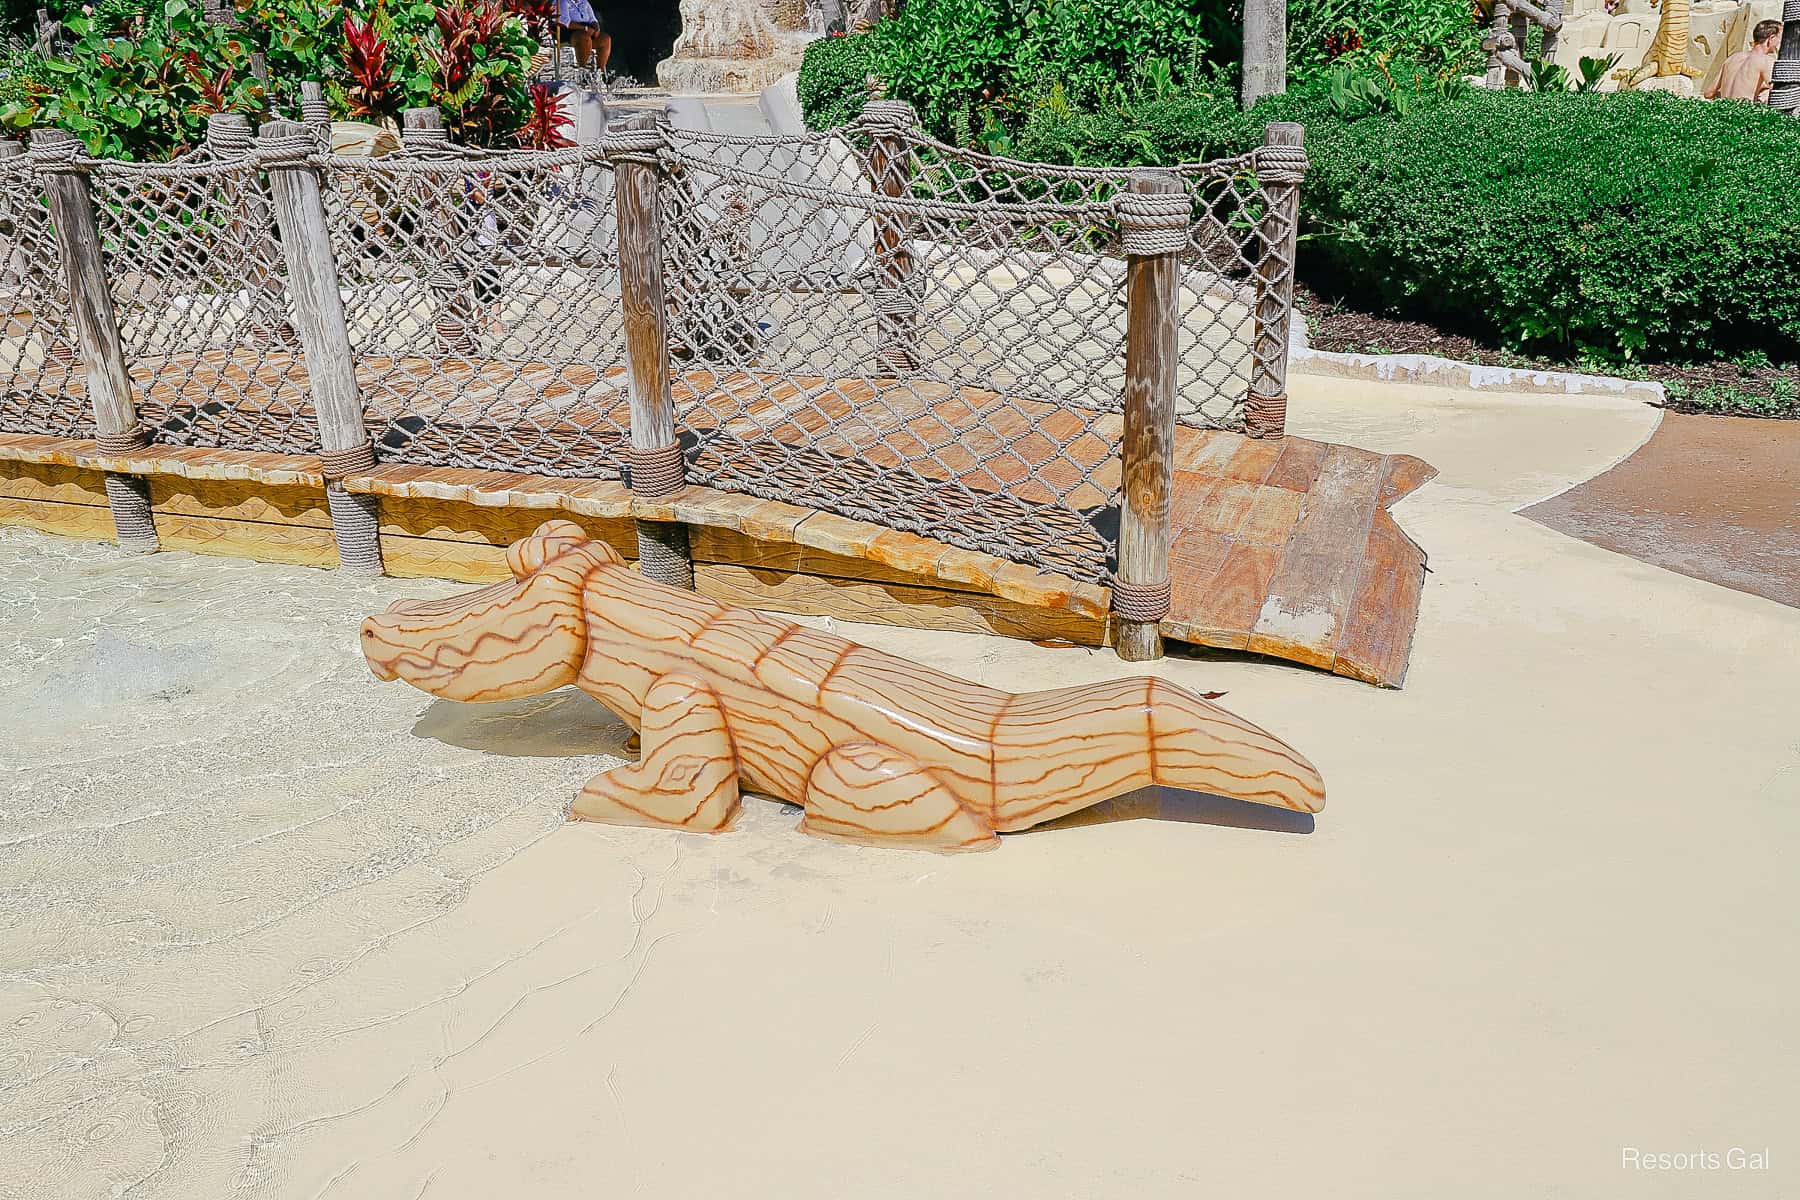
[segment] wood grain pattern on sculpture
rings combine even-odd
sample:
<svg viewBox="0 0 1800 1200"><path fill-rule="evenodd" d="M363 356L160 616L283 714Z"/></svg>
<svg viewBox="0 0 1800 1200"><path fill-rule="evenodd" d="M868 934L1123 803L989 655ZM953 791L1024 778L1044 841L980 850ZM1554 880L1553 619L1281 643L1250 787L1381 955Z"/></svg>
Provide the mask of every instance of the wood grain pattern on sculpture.
<svg viewBox="0 0 1800 1200"><path fill-rule="evenodd" d="M802 805L805 832L875 844L949 850L991 848L999 833L1027 828L1144 786L1162 785L1310 812L1323 806L1323 781L1307 760L1264 730L1164 680L1136 678L1022 694L980 686L821 631L655 583L628 569L614 551L568 522L551 521L507 550L513 579L446 601L400 602L362 625L362 648L375 674L451 700L512 700L575 683L642 734L642 759L589 780L572 805L574 817L712 833L729 827L742 787Z"/></svg>

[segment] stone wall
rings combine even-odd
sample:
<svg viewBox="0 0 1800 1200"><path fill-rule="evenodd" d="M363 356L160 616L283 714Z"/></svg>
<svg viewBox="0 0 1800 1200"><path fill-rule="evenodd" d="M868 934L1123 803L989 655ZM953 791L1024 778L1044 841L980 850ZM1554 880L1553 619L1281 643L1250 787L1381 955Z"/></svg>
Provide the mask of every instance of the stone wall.
<svg viewBox="0 0 1800 1200"><path fill-rule="evenodd" d="M757 92L783 75L797 70L806 44L823 35L831 22L842 23L842 6L835 0L679 0L682 30L670 56L657 66L658 83L676 92Z"/></svg>

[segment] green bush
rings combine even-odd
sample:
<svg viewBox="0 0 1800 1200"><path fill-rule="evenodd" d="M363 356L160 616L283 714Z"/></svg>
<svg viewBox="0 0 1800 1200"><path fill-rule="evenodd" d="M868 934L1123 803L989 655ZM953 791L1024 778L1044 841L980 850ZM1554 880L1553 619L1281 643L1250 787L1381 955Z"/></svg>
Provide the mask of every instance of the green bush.
<svg viewBox="0 0 1800 1200"><path fill-rule="evenodd" d="M939 136L962 142L975 141L979 131L1014 127L1033 102L1054 87L1076 104L1110 104L1139 91L1165 91L1203 79L1212 68L1211 50L1231 7L1222 0L908 0L897 16L880 22L863 37L830 39L808 50L798 81L803 108L814 129L840 122L861 107L866 74L879 76L891 96L914 104L925 127Z"/></svg>
<svg viewBox="0 0 1800 1200"><path fill-rule="evenodd" d="M1201 160L1251 148L1269 120L1301 120L1312 166L1302 191L1301 275L1317 286L1513 348L1597 359L1709 360L1759 346L1778 360L1795 357L1800 332L1800 211L1785 190L1800 153L1800 123L1764 108L1648 94L1503 93L1404 86L1371 103L1363 89L1336 90L1325 81L1237 114L1226 96L1186 95L1095 110L1040 104L1017 139L1022 155L1050 161L1126 165Z"/></svg>
<svg viewBox="0 0 1800 1200"><path fill-rule="evenodd" d="M1288 5L1289 61L1292 78L1301 82L1338 62L1354 66L1398 62L1433 73L1471 72L1486 65L1478 47L1484 31L1474 22L1471 0L1292 0Z"/></svg>
<svg viewBox="0 0 1800 1200"><path fill-rule="evenodd" d="M126 158L166 158L201 144L208 113L233 111L256 115L265 109L265 94L250 71L251 48L239 34L205 21L199 9L183 0L170 0L123 25L112 15L104 28L83 16L65 21L65 32L74 42L67 53L51 59L23 58L0 93L0 124L19 132L34 125L58 125L79 137L92 154Z"/></svg>
<svg viewBox="0 0 1800 1200"><path fill-rule="evenodd" d="M1800 123L1764 108L1740 104L1704 104L1660 94L1530 94L1477 92L1394 116L1345 122L1313 111L1308 126L1312 170L1302 194L1312 237L1305 253L1309 269L1408 313L1462 325L1483 317L1507 344L1608 358L1705 359L1759 346L1777 357L1790 356L1800 336L1800 213L1784 186L1800 156ZM1279 113L1278 102L1257 115Z"/></svg>
<svg viewBox="0 0 1800 1200"><path fill-rule="evenodd" d="M867 33L824 37L807 44L797 82L797 93L807 125L814 129L828 129L847 123L858 113L866 95L866 79L874 67L874 37Z"/></svg>

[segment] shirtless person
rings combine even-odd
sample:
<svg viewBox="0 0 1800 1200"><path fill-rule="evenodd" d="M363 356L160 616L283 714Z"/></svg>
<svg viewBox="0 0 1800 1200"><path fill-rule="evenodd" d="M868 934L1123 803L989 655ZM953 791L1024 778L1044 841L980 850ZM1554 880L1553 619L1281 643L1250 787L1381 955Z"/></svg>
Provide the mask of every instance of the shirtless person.
<svg viewBox="0 0 1800 1200"><path fill-rule="evenodd" d="M1772 69L1777 57L1783 27L1781 21L1763 20L1754 27L1752 44L1745 50L1728 57L1717 80L1704 92L1705 99L1732 98L1758 103L1767 103L1772 84Z"/></svg>

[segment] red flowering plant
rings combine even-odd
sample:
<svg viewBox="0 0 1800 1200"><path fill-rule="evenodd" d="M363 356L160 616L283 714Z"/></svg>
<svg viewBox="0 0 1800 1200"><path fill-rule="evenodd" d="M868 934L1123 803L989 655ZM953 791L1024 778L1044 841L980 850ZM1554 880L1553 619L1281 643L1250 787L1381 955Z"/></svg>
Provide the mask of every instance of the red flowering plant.
<svg viewBox="0 0 1800 1200"><path fill-rule="evenodd" d="M1362 47L1364 43L1361 33L1354 27L1346 27L1328 35L1325 40L1325 53L1328 60L1336 60Z"/></svg>
<svg viewBox="0 0 1800 1200"><path fill-rule="evenodd" d="M344 47L343 61L347 80L343 87L343 96L349 115L354 118L372 120L391 113L398 99L398 89L390 60L388 42L376 33L371 23L361 21L346 12L343 23Z"/></svg>
<svg viewBox="0 0 1800 1200"><path fill-rule="evenodd" d="M530 149L547 150L571 147L576 144L569 134L575 124L559 103L559 93L554 86L539 81L529 85L531 113L515 135L519 145Z"/></svg>

